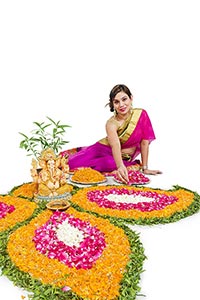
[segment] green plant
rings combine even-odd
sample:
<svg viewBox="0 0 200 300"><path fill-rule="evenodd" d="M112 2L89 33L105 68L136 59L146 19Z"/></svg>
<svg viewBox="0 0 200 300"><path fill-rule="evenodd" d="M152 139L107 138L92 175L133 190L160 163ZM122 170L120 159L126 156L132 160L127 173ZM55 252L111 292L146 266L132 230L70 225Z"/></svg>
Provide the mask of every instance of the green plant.
<svg viewBox="0 0 200 300"><path fill-rule="evenodd" d="M27 135L21 132L18 133L22 136L23 136L23 140L20 143L20 148L24 149L28 152L27 156L34 156L37 160L40 155L42 151L49 148L53 149L56 154L63 148L61 147L70 141L68 141L64 140L63 137L65 133L67 127L71 127L72 126L60 124L60 121L56 122L52 119L49 117L45 117L51 122L45 123L47 122L40 122L42 123L36 122L36 121L32 123L36 126L31 132L31 136L27 136Z"/></svg>

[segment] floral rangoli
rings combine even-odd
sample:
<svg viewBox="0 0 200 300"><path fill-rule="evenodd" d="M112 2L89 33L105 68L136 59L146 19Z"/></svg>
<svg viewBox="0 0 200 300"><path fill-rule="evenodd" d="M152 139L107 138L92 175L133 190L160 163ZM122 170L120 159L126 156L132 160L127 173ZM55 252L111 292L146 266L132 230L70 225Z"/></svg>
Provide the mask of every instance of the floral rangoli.
<svg viewBox="0 0 200 300"><path fill-rule="evenodd" d="M176 187L172 190L166 191L168 190L153 189L148 187L112 186L100 186L96 187L89 187L78 191L72 198L72 203L85 210L99 215L103 217L107 217L116 218L127 222L141 224L148 224L165 223L175 221L188 215L194 213L199 205L199 196L193 192L180 187Z"/></svg>
<svg viewBox="0 0 200 300"><path fill-rule="evenodd" d="M13 283L31 292L29 298L38 300L42 294L42 299L55 300L75 299L84 300L122 300L135 299L140 292L139 283L145 257L143 246L138 235L127 227L125 223L145 225L172 222L196 213L200 207L200 196L196 193L176 185L172 190L163 190L144 187L120 185L116 186L96 186L79 188L69 185L69 191L73 195L70 201L71 205L67 210L60 211L47 209L45 201L34 203L34 195L36 187L34 183L27 183L13 189L7 196L0 196L0 264L2 271Z"/></svg>

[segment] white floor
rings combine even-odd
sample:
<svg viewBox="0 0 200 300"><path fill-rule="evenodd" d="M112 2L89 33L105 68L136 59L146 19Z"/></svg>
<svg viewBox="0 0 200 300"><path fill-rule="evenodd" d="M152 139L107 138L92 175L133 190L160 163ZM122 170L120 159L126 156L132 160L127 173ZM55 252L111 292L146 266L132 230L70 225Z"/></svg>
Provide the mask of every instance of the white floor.
<svg viewBox="0 0 200 300"><path fill-rule="evenodd" d="M147 295L145 298L139 296L138 299L157 300L186 300L190 299L195 300L199 300L199 287L200 265L199 252L200 254L200 239L199 235L200 221L200 214L198 213L187 218L181 220L177 222L164 225L148 226L129 226L134 230L140 234L140 238L145 249L145 253L148 258L144 263L145 272L142 274L140 283L141 289L141 294ZM166 189L172 188L172 184L178 184L194 191L197 191L200 195L200 186L197 179L196 180L180 174L179 180L175 181L177 177L178 173L170 174L165 172L161 175L157 176L151 176L150 187L160 187ZM21 299L22 295L26 296L27 294L24 290L13 286L11 282L5 277L0 277L0 291L6 295L6 299Z"/></svg>

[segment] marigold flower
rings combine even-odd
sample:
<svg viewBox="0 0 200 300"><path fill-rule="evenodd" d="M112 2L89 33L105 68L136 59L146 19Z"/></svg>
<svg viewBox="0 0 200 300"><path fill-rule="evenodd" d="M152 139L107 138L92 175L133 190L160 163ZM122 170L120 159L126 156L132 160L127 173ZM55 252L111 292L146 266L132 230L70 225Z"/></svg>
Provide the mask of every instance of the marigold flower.
<svg viewBox="0 0 200 300"><path fill-rule="evenodd" d="M81 168L77 170L76 170L72 176L71 180L76 182L85 183L94 183L101 182L107 179L106 178L104 175L97 171L91 168Z"/></svg>
<svg viewBox="0 0 200 300"><path fill-rule="evenodd" d="M24 221L32 215L37 206L36 203L31 202L26 199L11 196L7 195L8 196L0 196L0 203L4 203L4 205L2 205L0 209L2 208L4 212L3 214L0 213L2 216L2 218L0 218L0 232L3 231L7 230L9 228L13 227L16 223ZM8 207L9 213L7 212L5 215L5 207Z"/></svg>

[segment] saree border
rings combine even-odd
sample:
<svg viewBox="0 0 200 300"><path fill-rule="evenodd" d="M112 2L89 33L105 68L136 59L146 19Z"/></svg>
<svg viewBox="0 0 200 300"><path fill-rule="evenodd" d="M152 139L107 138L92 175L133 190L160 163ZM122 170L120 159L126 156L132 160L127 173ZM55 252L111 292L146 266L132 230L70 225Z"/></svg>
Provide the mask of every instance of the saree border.
<svg viewBox="0 0 200 300"><path fill-rule="evenodd" d="M136 127L142 112L142 109L140 108L135 108L134 110L133 108L130 118L129 117L120 129L119 127L118 133L119 131L119 135L120 143L122 144L126 142L128 140L135 129ZM104 139L99 140L99 143L106 145L109 145L107 137L103 138Z"/></svg>

